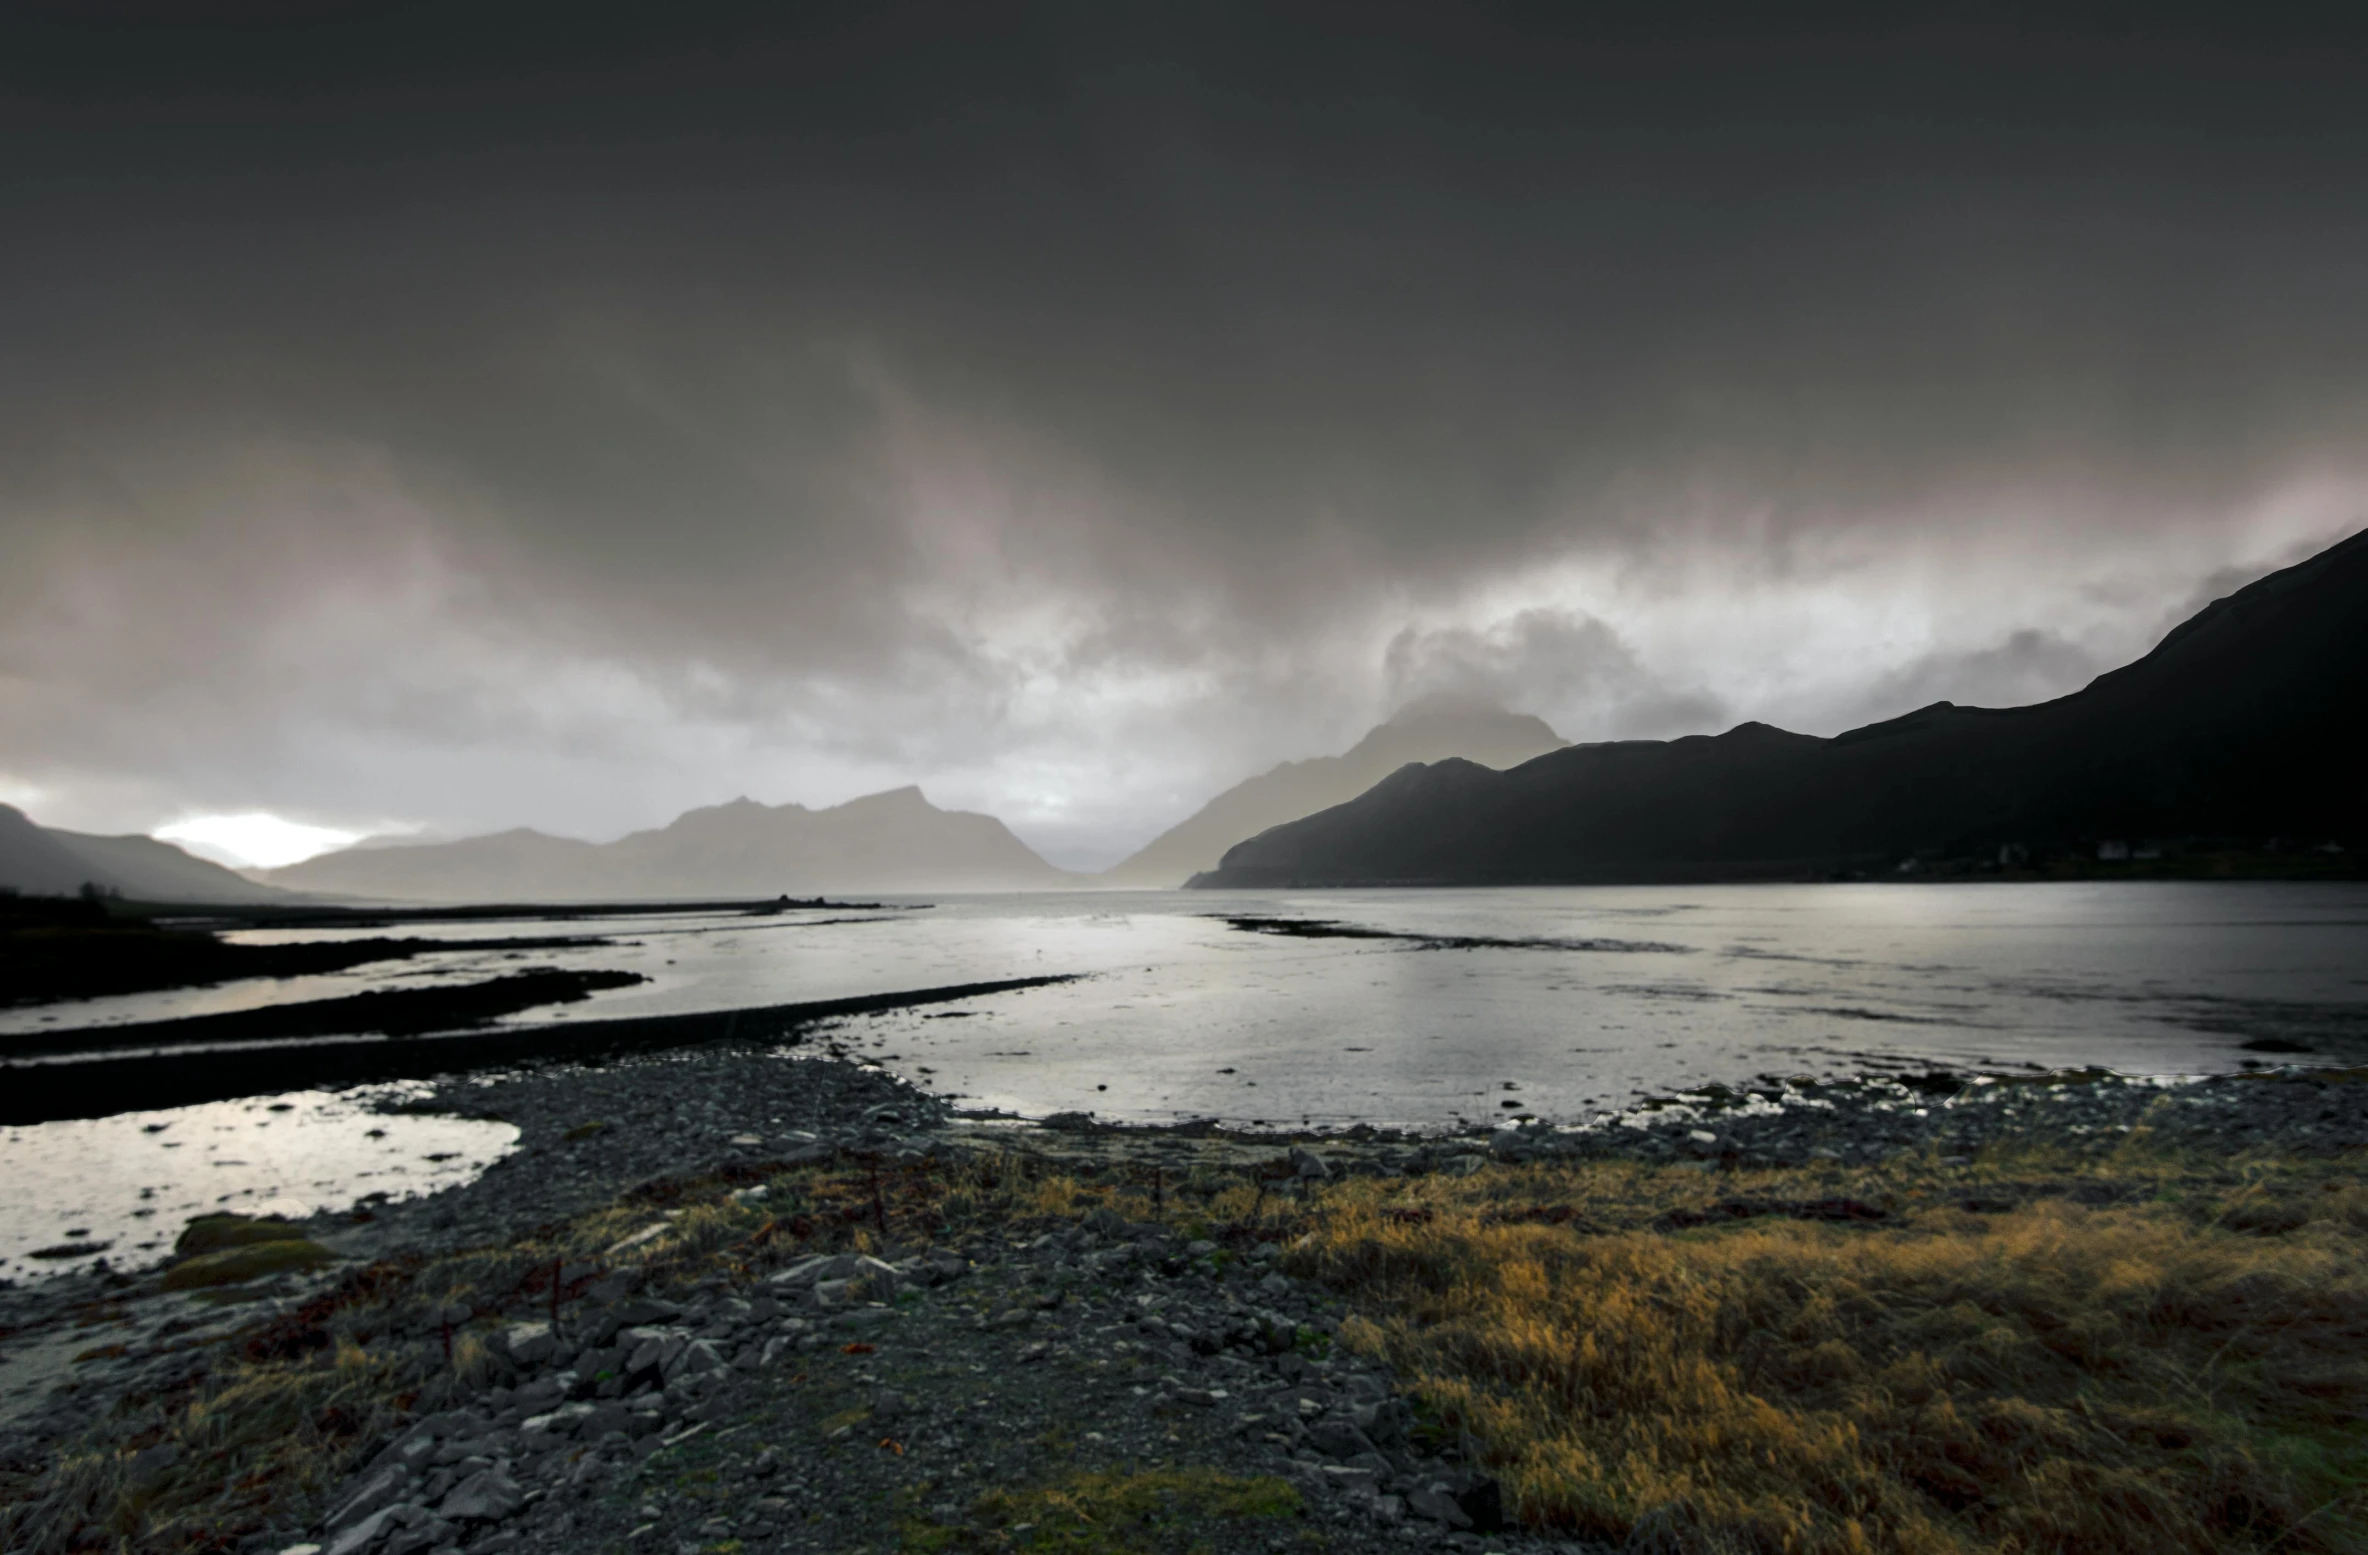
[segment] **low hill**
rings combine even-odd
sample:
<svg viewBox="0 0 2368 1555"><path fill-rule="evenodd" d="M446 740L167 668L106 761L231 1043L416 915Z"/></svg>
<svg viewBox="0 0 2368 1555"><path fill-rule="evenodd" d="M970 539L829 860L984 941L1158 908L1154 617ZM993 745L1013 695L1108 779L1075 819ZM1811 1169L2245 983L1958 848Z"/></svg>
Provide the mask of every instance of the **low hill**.
<svg viewBox="0 0 2368 1555"><path fill-rule="evenodd" d="M1464 760L1406 766L1354 801L1243 841L1194 884L1225 887L1419 883L1601 882L1796 876L1890 867L1917 856L1993 856L2005 848L2088 853L2117 841L2194 838L2238 841L2368 843L2368 532L2209 605L2140 660L2054 702L1996 711L1941 703L1825 740L1749 723L1715 737L1573 746L1500 773Z"/></svg>
<svg viewBox="0 0 2368 1555"><path fill-rule="evenodd" d="M1369 732L1345 754L1283 763L1228 790L1101 877L1102 884L1170 888L1215 865L1230 846L1257 833L1350 800L1405 764L1457 757L1489 767L1509 767L1566 745L1543 720L1482 702L1441 698L1415 703Z"/></svg>
<svg viewBox="0 0 2368 1555"><path fill-rule="evenodd" d="M1048 864L992 816L938 809L913 786L814 811L795 804L768 806L746 799L687 812L665 827L636 833L609 844L594 844L524 829L449 842L347 849L272 872L273 883L316 892L374 899L435 901L644 899L915 891L1042 889L1071 883L1074 878Z"/></svg>
<svg viewBox="0 0 2368 1555"><path fill-rule="evenodd" d="M86 884L136 900L153 902L256 903L283 899L286 894L158 840L143 836L104 836L44 828L13 807L0 804L0 886L29 896L75 895Z"/></svg>

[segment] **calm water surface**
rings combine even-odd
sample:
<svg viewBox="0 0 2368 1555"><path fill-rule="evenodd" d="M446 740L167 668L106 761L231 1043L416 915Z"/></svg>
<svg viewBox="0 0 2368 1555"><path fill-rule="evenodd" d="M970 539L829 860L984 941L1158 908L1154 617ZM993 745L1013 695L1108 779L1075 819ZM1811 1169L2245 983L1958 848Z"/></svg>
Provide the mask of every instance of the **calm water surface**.
<svg viewBox="0 0 2368 1555"><path fill-rule="evenodd" d="M379 1087L368 1093L307 1092L0 1130L0 1165L10 1188L0 1199L0 1278L26 1279L86 1268L102 1257L121 1268L160 1262L185 1223L198 1215L225 1212L303 1217L319 1210L341 1209L372 1192L400 1200L470 1180L516 1143L511 1125L477 1120L378 1114L365 1105L369 1097L423 1087Z"/></svg>
<svg viewBox="0 0 2368 1555"><path fill-rule="evenodd" d="M837 1040L967 1104L1035 1115L1074 1108L1125 1121L1210 1116L1241 1122L1448 1126L1524 1115L1576 1121L1649 1095L1714 1081L1939 1066L2006 1070L2101 1065L2132 1073L2191 1074L2266 1062L2368 1063L2368 886L2151 882L2046 884L1902 884L1270 893L1092 893L951 897L860 913L398 927L388 932L440 939L601 932L616 944L532 958L534 964L626 967L651 981L518 1020L579 1020L781 1003L1055 972L1085 974L1077 983L843 1023ZM331 976L115 999L0 1014L0 1030L146 1019L516 971L516 953L460 951ZM1248 932L1228 918L1339 923L1358 938ZM35 1127L0 1140L0 1169L11 1162ZM240 936L255 940L334 936L277 930Z"/></svg>

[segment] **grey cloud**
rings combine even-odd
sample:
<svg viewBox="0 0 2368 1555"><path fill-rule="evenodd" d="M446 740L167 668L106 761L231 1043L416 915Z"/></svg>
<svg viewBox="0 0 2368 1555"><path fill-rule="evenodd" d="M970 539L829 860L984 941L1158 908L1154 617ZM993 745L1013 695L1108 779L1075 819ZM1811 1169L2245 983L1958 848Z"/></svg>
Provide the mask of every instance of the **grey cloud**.
<svg viewBox="0 0 2368 1555"><path fill-rule="evenodd" d="M2311 535L2289 542L2270 551L2266 556L2212 569L2181 598L2163 610L2157 622L2156 637L2160 637L2215 602L2271 573L2302 562L2337 537ZM2368 501L2352 508L2346 530L2356 528L2362 518L2368 518Z"/></svg>
<svg viewBox="0 0 2368 1555"><path fill-rule="evenodd" d="M2242 516L2301 469L2355 478L2368 422L2368 215L2352 195L2368 139L2358 55L2268 21L1827 21L1755 8L1325 13L1288 8L670 8L640 20L431 4L386 14L62 10L0 23L0 339L0 774L61 792L493 825L556 802L592 831L740 790L818 801L909 777L1116 849L1250 769L1346 743L1396 695L1446 683L1502 686L1577 738L1689 732L1756 710L1712 676L1641 665L1629 619L1473 606L1567 563L1770 587L1847 580L1840 551L1936 565L1983 538L1967 514L2055 503L2095 555L2179 530L2246 553ZM2038 685L2038 667L1866 665L1866 682Z"/></svg>
<svg viewBox="0 0 2368 1555"><path fill-rule="evenodd" d="M2026 628L2012 632L2002 642L1975 650L1935 650L1879 678L1861 699L1868 721L1892 716L1943 700L1965 706L2012 707L2042 702L2078 690L2111 664L2101 664L2083 647L2048 631Z"/></svg>
<svg viewBox="0 0 2368 1555"><path fill-rule="evenodd" d="M1404 628L1390 640L1384 654L1384 676L1392 701L1401 704L1429 696L1477 697L1541 715L1567 738L1582 741L1714 732L1728 716L1720 700L1706 691L1665 686L1608 623L1586 614L1537 608L1485 627Z"/></svg>

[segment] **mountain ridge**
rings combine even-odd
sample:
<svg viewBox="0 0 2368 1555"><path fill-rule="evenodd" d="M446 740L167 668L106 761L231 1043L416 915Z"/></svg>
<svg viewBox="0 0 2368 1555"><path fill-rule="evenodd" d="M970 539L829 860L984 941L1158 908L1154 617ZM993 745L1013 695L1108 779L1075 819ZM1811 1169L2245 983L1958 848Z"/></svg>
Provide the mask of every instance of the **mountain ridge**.
<svg viewBox="0 0 2368 1555"><path fill-rule="evenodd" d="M1266 830L1348 800L1406 763L1459 755L1492 767L1513 765L1567 744L1543 720L1474 699L1436 698L1412 703L1369 731L1346 753L1285 762L1229 788L1100 877L1101 883L1122 886L1172 887L1215 865L1230 846Z"/></svg>
<svg viewBox="0 0 2368 1555"><path fill-rule="evenodd" d="M142 836L103 836L44 827L13 806L0 804L0 886L30 896L71 896L87 885L135 900L153 902L256 903L285 900L287 892L255 881L158 839Z"/></svg>
<svg viewBox="0 0 2368 1555"><path fill-rule="evenodd" d="M806 895L837 892L1045 889L1073 879L1042 859L992 815L938 809L917 786L908 785L817 810L793 803L769 806L745 797L687 810L663 826L640 830L603 845L522 828L450 841L341 850L268 873L271 883L327 894L391 900L478 901Z"/></svg>
<svg viewBox="0 0 2368 1555"><path fill-rule="evenodd" d="M2079 850L2117 839L2203 837L2356 840L2368 829L2368 797L2359 780L2368 735L2368 530L2208 605L2167 633L2148 654L2063 697L2023 708L1963 708L1944 701L1825 739L1748 723L1714 736L1573 746L1500 772L1456 761L1404 767L1354 801L1242 841L1194 885L1219 887L1651 881L1789 876L1893 867L1907 859L2009 848Z"/></svg>

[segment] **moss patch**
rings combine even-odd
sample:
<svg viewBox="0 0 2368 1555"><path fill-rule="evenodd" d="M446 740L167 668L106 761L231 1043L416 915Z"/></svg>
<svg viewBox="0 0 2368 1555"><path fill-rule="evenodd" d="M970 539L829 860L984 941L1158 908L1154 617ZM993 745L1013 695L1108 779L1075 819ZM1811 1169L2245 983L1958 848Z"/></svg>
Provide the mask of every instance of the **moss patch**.
<svg viewBox="0 0 2368 1555"><path fill-rule="evenodd" d="M231 1248L301 1239L301 1233L289 1222L273 1218L258 1218L234 1214L217 1214L197 1217L189 1221L174 1244L175 1256L185 1259Z"/></svg>
<svg viewBox="0 0 2368 1555"><path fill-rule="evenodd" d="M226 1248L185 1260L167 1272L162 1283L166 1290L194 1290L241 1284L266 1275L289 1270L311 1268L335 1261L337 1255L319 1244L300 1238L286 1238Z"/></svg>

